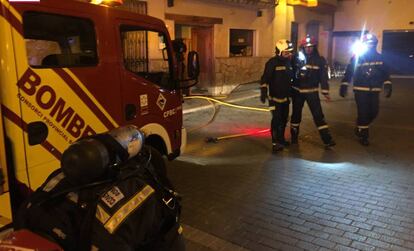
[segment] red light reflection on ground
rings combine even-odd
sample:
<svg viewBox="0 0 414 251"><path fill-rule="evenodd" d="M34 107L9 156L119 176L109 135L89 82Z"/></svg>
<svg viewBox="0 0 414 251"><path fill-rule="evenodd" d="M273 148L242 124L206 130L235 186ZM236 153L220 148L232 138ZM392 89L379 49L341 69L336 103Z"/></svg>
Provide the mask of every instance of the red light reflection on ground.
<svg viewBox="0 0 414 251"><path fill-rule="evenodd" d="M230 134L238 134L246 136L252 136L257 137L266 138L270 136L270 130L269 128L263 129L265 128L232 128Z"/></svg>

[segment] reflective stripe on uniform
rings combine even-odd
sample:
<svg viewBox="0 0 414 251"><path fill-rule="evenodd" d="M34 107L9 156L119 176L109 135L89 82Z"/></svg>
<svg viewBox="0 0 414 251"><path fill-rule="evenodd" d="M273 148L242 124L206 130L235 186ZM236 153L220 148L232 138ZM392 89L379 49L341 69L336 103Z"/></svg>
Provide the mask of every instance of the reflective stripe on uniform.
<svg viewBox="0 0 414 251"><path fill-rule="evenodd" d="M318 130L327 129L329 128L328 125L322 125L324 126L320 126L319 125Z"/></svg>
<svg viewBox="0 0 414 251"><path fill-rule="evenodd" d="M276 102L279 103L283 103L288 101L288 98L283 98L281 99L269 96L268 98L270 98L268 99Z"/></svg>
<svg viewBox="0 0 414 251"><path fill-rule="evenodd" d="M381 91L383 90L380 88L375 88L363 87L355 86L354 85L353 90L362 91L372 91L376 92Z"/></svg>
<svg viewBox="0 0 414 251"><path fill-rule="evenodd" d="M349 86L349 83L347 82L342 82L341 85L344 85Z"/></svg>
<svg viewBox="0 0 414 251"><path fill-rule="evenodd" d="M322 90L321 92L324 94L328 94L329 92L329 90Z"/></svg>
<svg viewBox="0 0 414 251"><path fill-rule="evenodd" d="M104 225L105 225L105 223L109 220L110 216L99 204L96 209L95 217Z"/></svg>
<svg viewBox="0 0 414 251"><path fill-rule="evenodd" d="M383 65L383 62L381 61L377 61L373 62L367 62L360 64L359 63L357 67L364 66L368 66L379 65Z"/></svg>
<svg viewBox="0 0 414 251"><path fill-rule="evenodd" d="M146 185L141 191L136 194L126 203L119 209L106 221L105 222L104 226L107 231L112 234L129 215L138 208L139 208L142 203L153 193L154 193L154 189L150 186ZM106 217L102 215L103 219Z"/></svg>
<svg viewBox="0 0 414 251"><path fill-rule="evenodd" d="M261 84L260 87L266 87L267 89L268 85L265 83L263 84Z"/></svg>
<svg viewBox="0 0 414 251"><path fill-rule="evenodd" d="M63 172L61 172L50 180L48 182L43 188L43 191L48 192L49 192L56 187L59 183L65 176Z"/></svg>
<svg viewBox="0 0 414 251"><path fill-rule="evenodd" d="M286 70L286 66L276 66L275 69L277 71L279 71Z"/></svg>
<svg viewBox="0 0 414 251"><path fill-rule="evenodd" d="M385 80L383 84L385 85L386 84L392 84L392 82L388 80L386 82Z"/></svg>
<svg viewBox="0 0 414 251"><path fill-rule="evenodd" d="M356 126L360 129L368 129L369 128L369 124L368 126L358 126L360 125Z"/></svg>
<svg viewBox="0 0 414 251"><path fill-rule="evenodd" d="M300 123L291 123L291 125L290 123L291 127L299 127Z"/></svg>
<svg viewBox="0 0 414 251"><path fill-rule="evenodd" d="M306 65L304 66L308 69L317 69L315 70L320 69L320 67L316 65Z"/></svg>
<svg viewBox="0 0 414 251"><path fill-rule="evenodd" d="M307 93L318 92L319 90L319 88L313 88L305 89L301 89L297 87L291 87L294 89L300 92L301 93Z"/></svg>

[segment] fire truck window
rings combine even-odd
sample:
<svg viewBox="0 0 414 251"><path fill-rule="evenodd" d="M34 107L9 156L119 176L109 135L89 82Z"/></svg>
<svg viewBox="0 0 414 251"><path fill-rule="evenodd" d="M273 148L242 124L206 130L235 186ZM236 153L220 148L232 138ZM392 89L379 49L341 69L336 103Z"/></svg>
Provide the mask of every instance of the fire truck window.
<svg viewBox="0 0 414 251"><path fill-rule="evenodd" d="M130 27L121 27L121 34L123 49L123 58L126 69L162 87L168 88L173 87L169 62L168 53L165 53L166 43L165 44L166 38L162 33Z"/></svg>
<svg viewBox="0 0 414 251"><path fill-rule="evenodd" d="M23 16L23 26L27 58L30 66L37 68L81 67L86 66L92 66L97 65L98 61L96 46L96 38L93 23L88 19L58 15L46 13L34 12L26 12Z"/></svg>

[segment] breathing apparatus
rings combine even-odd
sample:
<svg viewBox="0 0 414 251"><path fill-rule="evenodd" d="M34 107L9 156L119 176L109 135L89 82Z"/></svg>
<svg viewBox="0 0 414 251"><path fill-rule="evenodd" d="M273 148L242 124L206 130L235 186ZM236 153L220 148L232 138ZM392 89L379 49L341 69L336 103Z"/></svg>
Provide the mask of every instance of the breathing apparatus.
<svg viewBox="0 0 414 251"><path fill-rule="evenodd" d="M117 128L105 133L95 135L81 139L69 146L63 153L61 160L61 166L62 170L69 182L75 185L83 185L113 177L119 172L123 163L135 156L141 151L144 143L144 134L134 126L129 125L123 127Z"/></svg>

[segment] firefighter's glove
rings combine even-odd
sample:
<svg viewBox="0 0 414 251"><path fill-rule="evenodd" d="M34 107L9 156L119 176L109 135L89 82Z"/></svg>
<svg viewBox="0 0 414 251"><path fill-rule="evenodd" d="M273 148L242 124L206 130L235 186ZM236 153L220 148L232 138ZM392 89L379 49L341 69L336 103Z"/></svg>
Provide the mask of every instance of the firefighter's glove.
<svg viewBox="0 0 414 251"><path fill-rule="evenodd" d="M341 84L339 91L339 95L342 97L346 97L347 96L347 92L348 86L345 84Z"/></svg>
<svg viewBox="0 0 414 251"><path fill-rule="evenodd" d="M265 87L261 87L260 89L261 91L260 100L262 103L266 103L265 102L267 98L267 88Z"/></svg>
<svg viewBox="0 0 414 251"><path fill-rule="evenodd" d="M392 85L390 84L385 84L384 87L384 94L386 98L387 98L391 97L392 93Z"/></svg>

